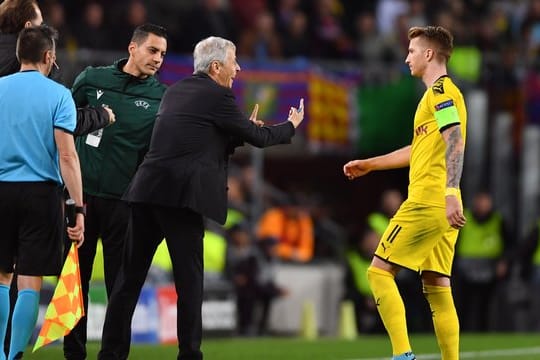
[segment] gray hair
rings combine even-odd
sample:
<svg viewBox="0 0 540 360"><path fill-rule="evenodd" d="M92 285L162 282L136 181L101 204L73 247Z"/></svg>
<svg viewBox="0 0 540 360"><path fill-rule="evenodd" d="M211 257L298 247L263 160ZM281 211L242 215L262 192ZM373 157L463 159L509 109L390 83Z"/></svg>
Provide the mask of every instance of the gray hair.
<svg viewBox="0 0 540 360"><path fill-rule="evenodd" d="M194 73L208 73L209 71L210 64L214 61L224 62L228 49L236 49L234 43L223 38L211 36L198 42L193 52L194 64Z"/></svg>

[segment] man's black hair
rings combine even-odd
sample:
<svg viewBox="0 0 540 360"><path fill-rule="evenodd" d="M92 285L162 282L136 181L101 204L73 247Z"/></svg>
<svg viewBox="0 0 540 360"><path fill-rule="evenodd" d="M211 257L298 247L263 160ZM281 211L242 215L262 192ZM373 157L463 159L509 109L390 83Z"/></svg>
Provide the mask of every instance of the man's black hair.
<svg viewBox="0 0 540 360"><path fill-rule="evenodd" d="M58 32L52 27L45 25L39 25L41 26L24 28L20 33L17 40L16 53L18 59L20 63L39 63L43 58L43 54L47 51L54 50L56 41L58 37Z"/></svg>

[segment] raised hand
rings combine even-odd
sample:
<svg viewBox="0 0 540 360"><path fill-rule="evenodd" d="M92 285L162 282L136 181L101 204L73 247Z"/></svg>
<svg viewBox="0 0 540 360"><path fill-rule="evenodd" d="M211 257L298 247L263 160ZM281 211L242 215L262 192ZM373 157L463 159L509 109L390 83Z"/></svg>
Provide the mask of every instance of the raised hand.
<svg viewBox="0 0 540 360"><path fill-rule="evenodd" d="M251 114L249 118L249 120L259 126L263 126L264 124L265 123L261 120L258 120L257 118L258 108L260 107L256 103Z"/></svg>
<svg viewBox="0 0 540 360"><path fill-rule="evenodd" d="M298 109L291 107L289 112L288 121L292 122L295 128L297 128L303 120L304 116L304 99L302 98L299 105Z"/></svg>

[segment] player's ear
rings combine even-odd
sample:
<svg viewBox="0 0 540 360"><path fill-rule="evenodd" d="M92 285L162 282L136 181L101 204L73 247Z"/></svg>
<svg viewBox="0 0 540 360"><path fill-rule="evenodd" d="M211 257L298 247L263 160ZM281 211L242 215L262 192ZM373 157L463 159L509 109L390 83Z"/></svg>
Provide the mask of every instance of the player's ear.
<svg viewBox="0 0 540 360"><path fill-rule="evenodd" d="M427 48L425 52L426 59L429 61L430 61L434 58L435 52L433 49L429 48Z"/></svg>
<svg viewBox="0 0 540 360"><path fill-rule="evenodd" d="M52 51L50 50L46 50L48 51L43 52L43 56L42 61L43 64L48 64L53 61L52 58Z"/></svg>
<svg viewBox="0 0 540 360"><path fill-rule="evenodd" d="M132 41L131 41L128 46L128 51L130 55L134 52L138 45L136 42Z"/></svg>

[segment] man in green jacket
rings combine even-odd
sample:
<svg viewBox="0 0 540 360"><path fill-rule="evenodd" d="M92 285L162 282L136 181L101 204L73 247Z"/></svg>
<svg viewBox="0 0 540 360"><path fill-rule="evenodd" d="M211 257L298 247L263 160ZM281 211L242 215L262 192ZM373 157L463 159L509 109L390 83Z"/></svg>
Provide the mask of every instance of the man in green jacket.
<svg viewBox="0 0 540 360"><path fill-rule="evenodd" d="M103 247L105 283L108 296L110 295L121 263L123 245L128 223L128 205L120 199L148 149L155 119L165 87L154 76L162 64L167 48L167 36L164 28L150 23L136 27L128 47L129 58L120 60L110 66L86 68L76 79L72 89L73 97L77 106L96 106L110 107L116 115L116 122L110 126L78 138L76 144L82 170L84 197L87 214L85 234L86 243L79 249L81 279L85 310L88 306L88 291L97 242L100 237ZM86 318L83 318L64 340L64 354L66 359L86 359Z"/></svg>

